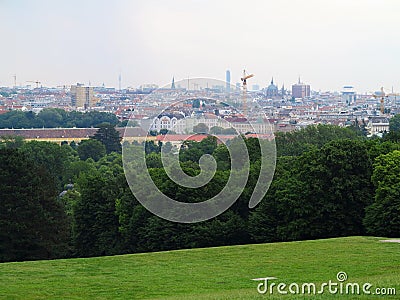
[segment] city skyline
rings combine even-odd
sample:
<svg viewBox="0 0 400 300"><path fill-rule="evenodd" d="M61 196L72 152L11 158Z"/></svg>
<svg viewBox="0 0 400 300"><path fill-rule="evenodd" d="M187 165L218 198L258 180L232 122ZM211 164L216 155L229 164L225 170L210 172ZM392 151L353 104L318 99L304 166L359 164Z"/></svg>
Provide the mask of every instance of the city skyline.
<svg viewBox="0 0 400 300"><path fill-rule="evenodd" d="M170 84L173 76L176 80L198 77L225 79L225 70L231 70L231 84L239 83L243 68L256 75L250 83L264 87L268 86L272 76L279 87L283 84L288 88L301 76L303 82L311 85L311 89L325 91L341 90L344 85L352 85L360 93L377 91L383 85L387 91L400 91L400 60L396 57L400 50L400 42L397 38L400 21L396 15L400 8L400 2L387 0L327 1L306 0L302 1L237 1L141 1L86 1L82 3L75 1L48 1L2 0L0 4L0 33L3 38L1 58L0 86L13 86L13 75L17 74L17 84L26 85L30 81L39 81L45 86L70 85L79 82L118 87L121 73L122 88L135 87L147 83L155 83L161 86Z"/></svg>

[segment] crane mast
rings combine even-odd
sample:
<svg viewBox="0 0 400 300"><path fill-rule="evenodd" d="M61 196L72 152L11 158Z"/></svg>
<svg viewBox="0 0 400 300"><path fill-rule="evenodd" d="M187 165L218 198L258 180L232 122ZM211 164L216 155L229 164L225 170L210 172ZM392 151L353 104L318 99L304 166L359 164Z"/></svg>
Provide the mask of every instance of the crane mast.
<svg viewBox="0 0 400 300"><path fill-rule="evenodd" d="M374 94L373 97L376 98L380 97L380 111L383 116L385 113L385 97L394 96L399 96L400 94L393 93L387 94L384 92L384 88L382 86L381 88L381 92L380 96Z"/></svg>
<svg viewBox="0 0 400 300"><path fill-rule="evenodd" d="M253 74L247 75L245 69L243 72L243 76L241 79L241 80L243 84L243 93L242 97L243 103L243 112L246 118L247 116L247 79L251 78L255 75Z"/></svg>

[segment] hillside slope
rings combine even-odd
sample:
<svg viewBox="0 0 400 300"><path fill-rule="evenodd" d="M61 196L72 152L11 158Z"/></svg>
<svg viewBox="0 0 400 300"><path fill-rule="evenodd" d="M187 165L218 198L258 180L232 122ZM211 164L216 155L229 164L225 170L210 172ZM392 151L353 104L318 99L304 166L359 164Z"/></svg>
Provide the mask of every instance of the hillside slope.
<svg viewBox="0 0 400 300"><path fill-rule="evenodd" d="M288 284L310 282L317 284L331 280L337 282L336 276L339 271L347 272L347 281L362 284L369 281L374 287L396 288L397 295L378 298L398 299L400 292L400 243L382 243L380 238L362 237L349 237L332 239L309 241L238 246L185 250L106 257L11 263L0 264L0 298L13 299L258 299L262 298L275 299L305 299L311 296L279 295L275 288L272 294L258 295L256 286L262 281L254 281L250 279L264 277L276 277L275 283L284 282ZM330 295L327 288L323 295L314 295L311 299L376 299L371 295L358 296Z"/></svg>

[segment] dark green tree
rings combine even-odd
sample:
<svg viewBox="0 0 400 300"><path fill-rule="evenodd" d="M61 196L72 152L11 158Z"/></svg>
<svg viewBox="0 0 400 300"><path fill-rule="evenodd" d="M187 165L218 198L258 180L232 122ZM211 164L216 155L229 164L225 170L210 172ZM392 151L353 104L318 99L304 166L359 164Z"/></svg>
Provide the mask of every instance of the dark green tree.
<svg viewBox="0 0 400 300"><path fill-rule="evenodd" d="M59 190L63 189L62 188L62 180L66 167L69 163L78 159L76 152L68 145L61 146L55 143L47 142L34 141L30 141L23 144L20 148L25 155L29 156L33 160L39 165L44 167L50 174Z"/></svg>
<svg viewBox="0 0 400 300"><path fill-rule="evenodd" d="M208 136L200 142L188 141L186 141L182 144L180 154L180 160L184 162L185 161L187 161L198 162L201 156L205 154L213 154L214 151L217 147L217 138L213 136Z"/></svg>
<svg viewBox="0 0 400 300"><path fill-rule="evenodd" d="M163 167L161 159L161 155L158 153L153 153L155 152L148 154L146 157L146 163L148 168L161 168Z"/></svg>
<svg viewBox="0 0 400 300"><path fill-rule="evenodd" d="M121 192L119 196L116 200L116 215L118 216L119 226L119 233L121 236L121 240L123 251L130 253L134 252L138 252L141 247L140 244L139 232L141 232L146 225L147 221L149 217L153 216L147 209L138 202L132 193L128 186L126 182L123 182L126 184L121 186Z"/></svg>
<svg viewBox="0 0 400 300"><path fill-rule="evenodd" d="M148 141L146 139L145 144L145 152L146 154L155 153L159 153L161 151L160 144L157 144L153 141L152 140Z"/></svg>
<svg viewBox="0 0 400 300"><path fill-rule="evenodd" d="M385 135L384 136L385 139L398 143L400 143L400 131L392 131Z"/></svg>
<svg viewBox="0 0 400 300"><path fill-rule="evenodd" d="M162 129L160 129L159 133L160 135L164 135L168 134L169 130L164 128Z"/></svg>
<svg viewBox="0 0 400 300"><path fill-rule="evenodd" d="M379 156L383 154L387 154L395 150L400 150L400 143L398 143L388 140L384 138L377 138L375 139L370 139L365 141L366 147L367 145L369 155L372 161L373 161Z"/></svg>
<svg viewBox="0 0 400 300"><path fill-rule="evenodd" d="M76 150L78 146L76 142L74 141L73 140L70 144L70 147L75 150Z"/></svg>
<svg viewBox="0 0 400 300"><path fill-rule="evenodd" d="M400 151L396 150L389 153L378 157L375 162L372 180L376 188L374 201L366 210L366 214L364 222L368 233L379 236L398 237L400 233L400 155Z"/></svg>
<svg viewBox="0 0 400 300"><path fill-rule="evenodd" d="M184 229L190 227L185 224L174 223L163 219L153 215L145 219L145 226L141 227L137 233L138 237L138 241L136 251L142 252L153 251L161 251L179 249L184 248L188 248L187 243L189 242L186 240L187 236Z"/></svg>
<svg viewBox="0 0 400 300"><path fill-rule="evenodd" d="M400 130L400 114L397 114L389 120L389 132L399 132Z"/></svg>
<svg viewBox="0 0 400 300"><path fill-rule="evenodd" d="M207 125L203 123L200 123L194 126L193 127L193 132L196 133L203 134L207 134L209 130L209 129Z"/></svg>
<svg viewBox="0 0 400 300"><path fill-rule="evenodd" d="M400 141L400 118L400 114L395 116L389 121L389 132L387 133L385 132L383 136L383 140L388 141L399 143Z"/></svg>
<svg viewBox="0 0 400 300"><path fill-rule="evenodd" d="M0 207L0 261L12 261L57 258L67 256L69 249L68 244L70 236L70 227L67 217L61 204L57 199L57 190L49 172L42 166L37 164L18 149L0 149Z"/></svg>
<svg viewBox="0 0 400 300"><path fill-rule="evenodd" d="M119 193L119 184L116 179L110 176L105 176L99 172L94 172L90 174L82 174L77 181L80 197L73 208L74 223L73 224L73 237L76 255L83 257L107 255L111 255L119 253L120 249L120 238L118 230L118 218L115 212L115 203Z"/></svg>
<svg viewBox="0 0 400 300"><path fill-rule="evenodd" d="M80 159L83 160L87 160L85 159L91 158L95 161L97 161L106 154L106 149L104 144L99 141L95 139L90 139L86 140L82 140L77 149L78 154Z"/></svg>
<svg viewBox="0 0 400 300"><path fill-rule="evenodd" d="M230 170L231 167L230 156L228 149L223 143L219 144L213 152L212 154L215 159L217 163L217 169L220 170L224 171L225 170Z"/></svg>
<svg viewBox="0 0 400 300"><path fill-rule="evenodd" d="M63 121L66 117L66 113L64 110L52 108L46 108L39 112L38 117L40 119L43 121L43 126L47 128L63 127Z"/></svg>
<svg viewBox="0 0 400 300"><path fill-rule="evenodd" d="M372 202L372 186L370 181L372 166L365 146L361 141L339 140L328 143L319 151L312 151L301 156L297 165L294 169L301 183L298 190L299 200L296 205L300 214L296 216L296 209L288 207L285 218L290 226L283 225L281 232L290 236L293 232L301 232L302 238L329 237L364 234L364 229L362 223L365 208ZM297 223L301 221L304 226L301 230L301 226Z"/></svg>
<svg viewBox="0 0 400 300"><path fill-rule="evenodd" d="M362 223L365 208L372 202L372 186L370 180L372 166L365 146L361 141L339 140L328 143L319 150L310 151L296 158L289 159L290 164L284 163L285 168L279 167L271 188L268 192L266 198L255 211L252 217L252 229L261 228L260 232L264 231L266 240L253 230L251 234L256 241L281 240L292 240L333 237L364 234L364 228Z"/></svg>
<svg viewBox="0 0 400 300"><path fill-rule="evenodd" d="M122 149L121 142L122 138L121 138L119 133L112 124L100 124L97 131L92 138L99 141L104 144L107 153L115 152L120 153L121 153Z"/></svg>
<svg viewBox="0 0 400 300"><path fill-rule="evenodd" d="M90 159L84 160L86 161L79 160L71 162L67 164L63 173L63 175L62 182L64 186L67 184L71 184L75 183L81 174L86 173L90 174L91 173L96 171L96 167L94 161L94 160Z"/></svg>
<svg viewBox="0 0 400 300"><path fill-rule="evenodd" d="M213 134L217 135L222 134L223 130L223 128L218 126L214 126L212 127L211 127L209 132L211 133L209 134Z"/></svg>
<svg viewBox="0 0 400 300"><path fill-rule="evenodd" d="M219 216L209 221L193 225L192 242L194 247L204 247L245 244L249 242L249 235L246 226L246 221L237 214L231 210L229 210Z"/></svg>
<svg viewBox="0 0 400 300"><path fill-rule="evenodd" d="M283 133L278 132L275 137L277 152L277 156L300 155L307 151L320 148L327 143L334 140L343 139L348 139L355 140L363 138L361 132L348 128L344 128L332 125L324 125L320 124L315 126L309 126L298 131Z"/></svg>
<svg viewBox="0 0 400 300"><path fill-rule="evenodd" d="M0 148L16 149L17 148L21 147L24 143L24 138L20 136L1 136L0 139Z"/></svg>
<svg viewBox="0 0 400 300"><path fill-rule="evenodd" d="M282 237L278 236L277 230L279 225L282 223L282 216L281 212L285 210L287 204L286 203L289 199L298 197L297 192L302 188L299 188L301 183L297 180L296 176L292 176L291 170L298 159L297 157L278 157L274 178L268 191L261 202L250 214L248 224L248 230L251 237L255 242L272 242L282 240ZM295 199L291 204L296 204ZM296 209L295 207L290 209Z"/></svg>

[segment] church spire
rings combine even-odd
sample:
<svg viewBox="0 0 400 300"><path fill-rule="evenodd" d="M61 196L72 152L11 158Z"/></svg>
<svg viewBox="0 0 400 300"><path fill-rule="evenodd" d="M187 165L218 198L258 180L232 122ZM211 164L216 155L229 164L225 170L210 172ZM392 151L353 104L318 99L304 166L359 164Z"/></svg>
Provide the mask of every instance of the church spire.
<svg viewBox="0 0 400 300"><path fill-rule="evenodd" d="M273 82L273 78L272 76L271 85L275 84Z"/></svg>

